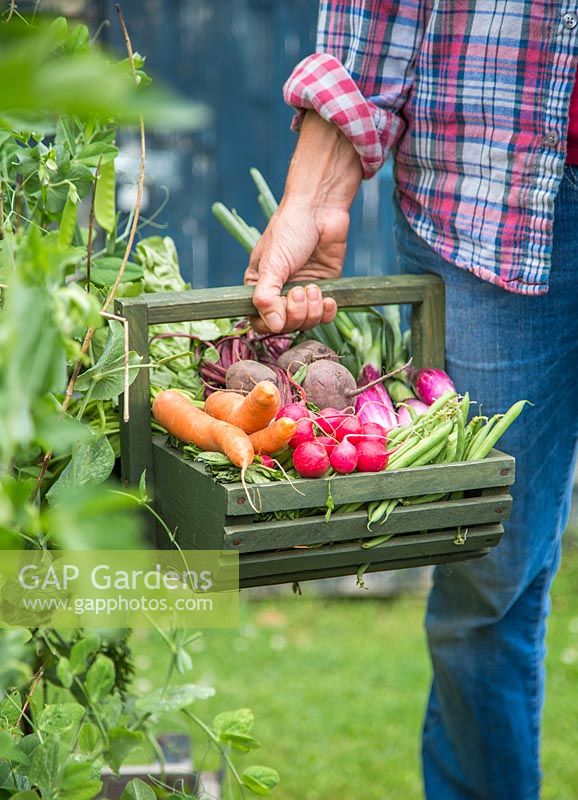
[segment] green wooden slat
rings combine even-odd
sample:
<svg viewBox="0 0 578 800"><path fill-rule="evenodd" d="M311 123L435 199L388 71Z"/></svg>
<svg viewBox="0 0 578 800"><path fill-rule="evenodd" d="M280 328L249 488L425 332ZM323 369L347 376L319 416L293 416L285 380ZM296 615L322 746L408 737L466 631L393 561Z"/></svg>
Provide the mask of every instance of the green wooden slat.
<svg viewBox="0 0 578 800"><path fill-rule="evenodd" d="M148 307L150 324L252 315L256 313L252 301L253 287L223 287L210 289L201 289L178 293L145 294L137 298L123 298L124 308L128 308L134 302L144 301ZM428 292L432 287L438 294L444 283L434 275L419 276L413 275L359 278L347 278L331 281L320 281L319 285L325 296L334 297L340 307L393 304L421 304L426 296L433 298ZM285 293L295 284L288 284L283 288Z"/></svg>
<svg viewBox="0 0 578 800"><path fill-rule="evenodd" d="M327 523L323 517L309 517L296 520L287 520L239 525L226 525L224 531L225 546L243 553L269 551L294 546L324 544L362 538L372 538L386 533L399 534L420 531L431 531L452 527L463 527L494 522L502 522L508 518L512 504L511 496L505 493L496 496L467 498L459 501L448 501L404 507L399 505L384 524L374 526L370 532L367 528L367 513L363 511L345 514L334 514Z"/></svg>
<svg viewBox="0 0 578 800"><path fill-rule="evenodd" d="M308 549L287 550L263 554L240 554L240 575L242 580L264 576L285 575L298 572L303 576L310 570L328 570L346 567L354 572L360 566L367 563L394 561L419 558L428 559L428 563L439 563L433 559L442 559L446 556L465 557L469 551L491 547L497 544L503 533L502 525L492 525L471 526L467 534L465 544L459 545L453 544L457 531L451 530L393 537L383 544L366 551L356 544L340 544Z"/></svg>
<svg viewBox="0 0 578 800"><path fill-rule="evenodd" d="M495 452L481 462L466 462L454 464L441 464L375 473L358 473L346 476L335 476L331 478L294 481L294 488L287 483L273 483L259 486L260 508L263 513L290 509L324 507L328 496L329 484L335 505L378 499L395 499L401 497L410 497L425 494L478 489L494 486L508 486L514 482L515 461L511 456ZM243 487L237 483L223 485L228 497L227 514L233 516L247 513L248 508ZM296 489L304 493L298 495Z"/></svg>
<svg viewBox="0 0 578 800"><path fill-rule="evenodd" d="M204 475L205 480L199 480L197 475L192 476L185 461L173 458L171 448L155 446L153 447L154 469L156 478L155 495L155 508L172 532L176 532L176 537L182 549L221 549L223 542L223 532L225 521L224 509L226 499L223 486ZM159 528L157 538L158 546L162 549L171 547L166 531Z"/></svg>
<svg viewBox="0 0 578 800"><path fill-rule="evenodd" d="M421 494L478 489L495 486L508 486L514 482L515 461L512 457L494 450L487 458L480 462L465 462L454 464L441 464L375 473L358 473L351 475L328 478L292 481L294 488L287 482L278 482L251 486L251 491L255 492L259 509L263 512L321 507L325 507L330 483L332 496L336 505L369 500L416 496ZM198 480L204 483L213 483L212 477L208 476L202 464L187 459L179 450L167 444L163 437L154 437L154 448L160 448L190 471L189 483ZM240 483L222 484L226 497L226 513L231 516L246 515L251 512L244 489Z"/></svg>
<svg viewBox="0 0 578 800"><path fill-rule="evenodd" d="M430 367L443 369L445 365L445 286L441 281L428 286L421 304L417 304L413 306L411 323L412 331L412 345L414 365L418 368Z"/></svg>
<svg viewBox="0 0 578 800"><path fill-rule="evenodd" d="M356 574L359 565L346 565L338 567L315 569L304 571L287 572L280 574L270 575L264 574L250 577L240 576L240 588L248 588L261 586L278 585L286 583L294 583ZM492 548L481 548L458 554L442 554L435 556L398 559L371 563L365 572L377 572L429 566L440 564L449 564L478 559L488 554Z"/></svg>
<svg viewBox="0 0 578 800"><path fill-rule="evenodd" d="M123 422L124 394L120 398L120 419L121 465L123 483L129 485L137 485L143 472L147 472L147 486L152 490L154 483L152 460L150 389L149 370L145 368L139 371L130 388L129 397L129 422ZM144 364L149 361L147 305L138 298L133 298L133 302L127 307L122 299L117 300L115 304L116 313L122 316L128 321L129 331L129 347L140 355Z"/></svg>

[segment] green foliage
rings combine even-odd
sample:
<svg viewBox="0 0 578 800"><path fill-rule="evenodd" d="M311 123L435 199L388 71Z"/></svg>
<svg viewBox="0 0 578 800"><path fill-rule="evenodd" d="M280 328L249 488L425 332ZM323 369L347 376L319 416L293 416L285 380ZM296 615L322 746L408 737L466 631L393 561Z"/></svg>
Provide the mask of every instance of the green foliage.
<svg viewBox="0 0 578 800"><path fill-rule="evenodd" d="M250 766L244 770L242 777L242 781L244 785L257 795L262 796L269 796L280 780L278 773L272 768L261 766Z"/></svg>
<svg viewBox="0 0 578 800"><path fill-rule="evenodd" d="M15 14L8 25L0 19L0 377L0 548L132 549L142 546L139 509L149 503L144 484L139 494L122 491L114 477L119 435L118 397L125 387L127 363L129 385L144 366L134 352L126 353L123 322L105 318L100 311L125 259L127 231L119 231L115 202L116 128L119 122L162 121L163 125L198 126L207 116L203 110L151 86L141 55L135 54L136 86L128 59L117 64L90 41L87 29L60 18L49 24L24 22ZM133 751L154 739L152 724L161 715L185 714L193 701L212 697L214 688L190 683L174 686L174 672L186 675L193 667L188 648L197 635L182 631L159 633L172 654L163 689L137 698L131 686L133 667L125 632L71 633L44 628L31 631L18 627L18 598L7 584L0 595L4 619L12 618L15 627L0 629L0 797L21 800L91 800L101 793L103 768L117 772ZM172 240L155 237L141 241L126 266L118 294L184 289ZM159 360L152 377L199 392L201 387L193 371L179 368L196 362L192 336L222 335L228 323L210 329L186 327L192 338L161 342L151 355ZM152 790L141 781L131 781L123 795L124 800L153 800ZM89 346L82 347L88 329L94 334ZM211 741L219 738L198 719ZM90 236L85 222L95 216ZM73 395L66 390L73 375ZM258 778L251 790L260 793Z"/></svg>
<svg viewBox="0 0 578 800"><path fill-rule="evenodd" d="M147 123L170 128L197 128L206 125L209 116L206 108L179 99L166 90L150 86L150 80L143 70L144 59L137 54L137 83L135 87L129 60L114 63L98 48L90 45L88 29L82 25L70 26L62 16L49 24L16 19L0 26L0 125L5 128L22 127L29 131L48 132L51 117L62 113L87 117L97 114L101 119L116 117L124 123L136 122L142 114ZM88 151L85 157L95 159L95 152Z"/></svg>

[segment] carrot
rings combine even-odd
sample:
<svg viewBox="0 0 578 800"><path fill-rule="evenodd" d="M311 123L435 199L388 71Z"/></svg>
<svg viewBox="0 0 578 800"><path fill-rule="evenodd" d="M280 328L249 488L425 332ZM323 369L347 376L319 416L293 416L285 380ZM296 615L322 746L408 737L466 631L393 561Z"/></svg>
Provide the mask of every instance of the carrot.
<svg viewBox="0 0 578 800"><path fill-rule="evenodd" d="M220 452L226 455L233 464L245 471L254 460L254 448L247 434L238 428L226 422L214 418L195 406L188 397L175 390L164 390L157 395L153 403L153 413L156 420L172 435L182 441L194 444L203 450Z"/></svg>
<svg viewBox="0 0 578 800"><path fill-rule="evenodd" d="M295 433L297 422L287 417L283 417L271 423L267 427L250 435L250 439L256 453L271 455L286 446Z"/></svg>
<svg viewBox="0 0 578 800"><path fill-rule="evenodd" d="M206 413L218 419L231 423L247 433L251 434L264 429L275 416L281 407L281 400L278 388L270 381L265 380L258 382L246 396L231 391L218 391L211 394L205 402L205 409Z"/></svg>

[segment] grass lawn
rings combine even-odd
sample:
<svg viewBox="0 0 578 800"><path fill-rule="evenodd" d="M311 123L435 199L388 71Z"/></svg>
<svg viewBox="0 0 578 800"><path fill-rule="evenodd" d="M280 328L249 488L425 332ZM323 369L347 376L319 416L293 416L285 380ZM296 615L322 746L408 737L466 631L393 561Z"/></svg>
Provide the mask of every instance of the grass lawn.
<svg viewBox="0 0 578 800"><path fill-rule="evenodd" d="M254 735L263 743L263 750L238 758L239 765L262 763L275 767L281 775L281 783L273 795L279 800L407 800L420 799L419 734L430 674L422 626L424 598L407 597L394 601L372 600L366 596L351 600L312 598L304 586L304 597L288 595L243 604L241 629L232 631L208 631L191 649L194 660L194 680L212 683L218 692L212 700L199 702L195 711L207 721L220 711L248 705L256 716ZM578 796L578 597L578 544L569 543L561 571L555 583L548 637L548 681L543 745L544 800L575 800ZM139 689L145 690L160 682L165 654L150 637L136 640ZM206 742L200 737L198 746L206 753Z"/></svg>

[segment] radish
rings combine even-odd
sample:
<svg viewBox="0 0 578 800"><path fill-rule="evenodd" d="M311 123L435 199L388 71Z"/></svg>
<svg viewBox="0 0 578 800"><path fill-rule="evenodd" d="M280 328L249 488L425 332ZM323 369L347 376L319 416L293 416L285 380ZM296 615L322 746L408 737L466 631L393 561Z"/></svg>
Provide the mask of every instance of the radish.
<svg viewBox="0 0 578 800"><path fill-rule="evenodd" d="M335 447L337 447L339 443L336 439L329 436L317 436L315 440L318 443L322 444L326 451L329 456Z"/></svg>
<svg viewBox="0 0 578 800"><path fill-rule="evenodd" d="M262 463L263 466L270 468L274 468L275 466L275 462L273 458L266 454L261 454L260 456Z"/></svg>
<svg viewBox="0 0 578 800"><path fill-rule="evenodd" d="M293 464L298 474L304 478L320 478L326 473L330 465L330 460L322 444L314 441L305 441L298 445L293 454Z"/></svg>
<svg viewBox="0 0 578 800"><path fill-rule="evenodd" d="M343 441L347 437L358 435L362 430L362 424L358 417L353 414L343 417L338 424L335 431L335 436L339 441Z"/></svg>
<svg viewBox="0 0 578 800"><path fill-rule="evenodd" d="M415 399L409 399L400 404L397 409L398 423L398 427L404 427L413 425L414 417L416 418L428 412L428 406L423 401L413 398ZM412 409L414 413L412 418Z"/></svg>
<svg viewBox="0 0 578 800"><path fill-rule="evenodd" d="M367 422L362 424L360 433L348 436L346 439L356 446L363 441L370 440L387 443L387 430L381 425L374 422Z"/></svg>
<svg viewBox="0 0 578 800"><path fill-rule="evenodd" d="M367 436L378 436L386 440L387 438L387 432L385 428L380 424L373 422L366 422L362 426L361 434Z"/></svg>
<svg viewBox="0 0 578 800"><path fill-rule="evenodd" d="M388 460L388 454L386 450L385 443L378 440L367 439L360 442L356 447L358 458L357 470L361 472L377 472L382 471L386 467Z"/></svg>
<svg viewBox="0 0 578 800"><path fill-rule="evenodd" d="M335 433L336 427L341 419L346 415L343 412L331 407L327 407L320 410L319 414L316 421L319 428L325 434L332 437Z"/></svg>
<svg viewBox="0 0 578 800"><path fill-rule="evenodd" d="M419 399L429 406L443 395L449 391L457 391L453 382L446 372L440 369L430 368L420 370L410 367L407 370L408 377Z"/></svg>
<svg viewBox="0 0 578 800"><path fill-rule="evenodd" d="M296 420L311 418L311 413L306 407L306 406L299 403L288 403L281 408L276 416L276 420L284 417Z"/></svg>
<svg viewBox="0 0 578 800"><path fill-rule="evenodd" d="M349 474L355 471L358 463L358 452L355 446L347 440L344 440L334 448L330 455L330 464L337 473L342 474Z"/></svg>
<svg viewBox="0 0 578 800"><path fill-rule="evenodd" d="M332 408L325 408L320 411L317 421L318 426L326 435L334 437L340 442L347 436L360 433L361 429L361 421L352 413L345 413Z"/></svg>
<svg viewBox="0 0 578 800"><path fill-rule="evenodd" d="M295 448L305 442L312 442L315 438L314 421L310 418L302 418L297 421L295 433L288 443L290 447Z"/></svg>

